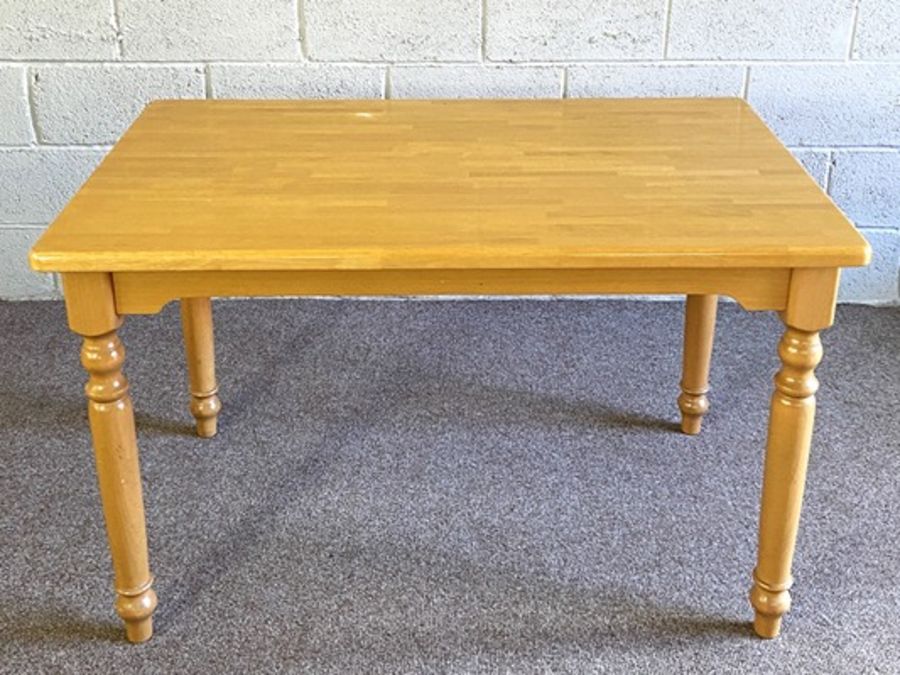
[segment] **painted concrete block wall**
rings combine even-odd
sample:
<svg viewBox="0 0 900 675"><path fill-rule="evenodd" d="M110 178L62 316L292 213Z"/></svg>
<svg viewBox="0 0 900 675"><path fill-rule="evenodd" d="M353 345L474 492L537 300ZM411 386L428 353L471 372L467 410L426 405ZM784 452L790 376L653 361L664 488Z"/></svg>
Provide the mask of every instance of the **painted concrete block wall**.
<svg viewBox="0 0 900 675"><path fill-rule="evenodd" d="M872 267L845 273L842 300L897 303L900 262L900 3L895 0L420 0L70 0L3 0L0 4L0 298L59 297L59 281L27 270L26 250L144 106L155 98L326 98L700 96L742 96L752 104L812 177L862 230L876 250Z"/></svg>

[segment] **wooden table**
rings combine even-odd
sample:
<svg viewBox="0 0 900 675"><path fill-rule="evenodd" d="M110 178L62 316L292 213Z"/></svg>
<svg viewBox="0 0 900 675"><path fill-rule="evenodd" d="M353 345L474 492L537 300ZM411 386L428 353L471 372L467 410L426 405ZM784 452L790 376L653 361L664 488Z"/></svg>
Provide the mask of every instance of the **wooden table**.
<svg viewBox="0 0 900 675"><path fill-rule="evenodd" d="M213 436L220 407L214 371L211 297L243 295L568 294L687 294L682 389L678 399L685 433L697 433L708 406L707 383L718 294L730 295L748 310L778 310L787 327L777 349L783 366L775 376L763 483L758 560L750 593L757 635L774 638L790 605L791 569L812 430L817 382L814 371L823 354L818 332L832 324L840 267L866 265L870 247L747 106L738 99L659 100L258 102L162 101L148 107L30 252L35 270L62 272L69 326L84 339L80 358L89 375L86 390L100 489L115 573L116 607L132 643L149 639L156 600L149 569L139 465L131 400L122 367L125 351L116 333L125 315L155 313L171 300L180 298L193 411L200 436Z"/></svg>

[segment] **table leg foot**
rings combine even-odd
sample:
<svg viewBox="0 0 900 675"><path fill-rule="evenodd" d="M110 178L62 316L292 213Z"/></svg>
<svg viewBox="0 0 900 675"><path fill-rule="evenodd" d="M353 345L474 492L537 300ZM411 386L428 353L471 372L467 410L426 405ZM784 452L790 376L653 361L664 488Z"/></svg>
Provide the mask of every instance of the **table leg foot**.
<svg viewBox="0 0 900 675"><path fill-rule="evenodd" d="M686 300L685 313L682 390L677 402L682 414L681 430L688 435L698 434L701 429L703 417L709 410L709 401L707 396L710 365L714 336L718 297L714 295L689 295Z"/></svg>
<svg viewBox="0 0 900 675"><path fill-rule="evenodd" d="M210 438L215 436L217 432L217 418L218 414L221 409L221 404L217 395L213 393L202 396L197 396L192 393L192 400L190 410L196 421L196 431L198 436L205 438Z"/></svg>
<svg viewBox="0 0 900 675"><path fill-rule="evenodd" d="M689 435L696 435L700 433L702 426L702 417L709 409L708 401L705 395L694 398L692 394L683 393L679 398L678 402L682 413L682 419L680 427L683 433Z"/></svg>
<svg viewBox="0 0 900 675"><path fill-rule="evenodd" d="M199 436L207 438L215 436L217 429L217 418L222 406L217 394L218 390L216 382L212 310L210 298L182 298L181 303L182 322L191 396L190 410L196 421L196 429Z"/></svg>
<svg viewBox="0 0 900 675"><path fill-rule="evenodd" d="M775 639L780 633L782 620L781 616L776 616L764 615L756 612L753 624L754 631L757 636L764 639Z"/></svg>
<svg viewBox="0 0 900 675"><path fill-rule="evenodd" d="M789 611L791 604L791 599L789 587L792 583L792 579L788 579L786 586L774 587L760 580L754 571L754 583L749 596L751 604L754 608L755 613L753 625L755 633L761 638L770 639L777 637L781 630L782 617Z"/></svg>
<svg viewBox="0 0 900 675"><path fill-rule="evenodd" d="M117 591L118 595L116 603L116 610L125 623L126 637L129 642L140 643L149 640L153 633L152 615L157 605L157 598L153 589L149 587L135 594L121 591Z"/></svg>

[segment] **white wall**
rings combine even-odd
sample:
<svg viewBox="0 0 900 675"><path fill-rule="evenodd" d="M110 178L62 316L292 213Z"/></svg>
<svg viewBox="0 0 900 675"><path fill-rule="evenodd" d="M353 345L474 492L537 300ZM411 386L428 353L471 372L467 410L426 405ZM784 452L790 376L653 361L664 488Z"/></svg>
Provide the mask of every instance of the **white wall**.
<svg viewBox="0 0 900 675"><path fill-rule="evenodd" d="M900 2L894 0L373 0L0 0L0 298L56 297L59 293L56 279L27 270L26 250L147 101L157 98L298 97L527 97L737 95L745 97L868 237L876 253L871 267L844 273L843 300L897 302L900 259Z"/></svg>

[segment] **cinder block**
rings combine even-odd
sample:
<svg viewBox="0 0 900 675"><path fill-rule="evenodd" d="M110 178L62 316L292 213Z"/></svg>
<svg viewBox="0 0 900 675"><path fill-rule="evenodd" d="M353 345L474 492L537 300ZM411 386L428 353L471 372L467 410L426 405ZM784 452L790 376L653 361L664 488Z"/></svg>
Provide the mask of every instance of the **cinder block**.
<svg viewBox="0 0 900 675"><path fill-rule="evenodd" d="M108 144L116 141L148 102L156 99L201 98L205 97L205 84L202 68L198 66L85 65L81 66L50 66L35 68L32 73L38 129L43 141L52 144Z"/></svg>
<svg viewBox="0 0 900 675"><path fill-rule="evenodd" d="M54 298L58 296L52 274L46 273L38 273L31 271L28 262L28 251L42 232L42 228L0 228L0 266L3 270L0 274L0 300L17 300Z"/></svg>
<svg viewBox="0 0 900 675"><path fill-rule="evenodd" d="M900 226L900 151L874 151L870 152L856 151L836 151L831 187L831 196L846 214L855 222L864 226Z"/></svg>
<svg viewBox="0 0 900 675"><path fill-rule="evenodd" d="M850 64L751 65L748 99L784 143L791 145L883 145L900 144L900 69L894 64Z"/></svg>
<svg viewBox="0 0 900 675"><path fill-rule="evenodd" d="M76 190L88 177L105 153L97 150L84 148L29 148L0 150L0 176L5 177L0 182L0 223L45 223L51 221Z"/></svg>
<svg viewBox="0 0 900 675"><path fill-rule="evenodd" d="M415 0L396 0L389 2L376 0L304 0L305 26L308 54L315 60L406 61L421 61L476 60L480 54L480 3L472 0L446 0L425 3Z"/></svg>
<svg viewBox="0 0 900 675"><path fill-rule="evenodd" d="M352 98L367 99L383 97L385 71L381 67L293 64L227 64L210 66L212 95L217 98L296 98L301 99Z"/></svg>
<svg viewBox="0 0 900 675"><path fill-rule="evenodd" d="M561 94L562 69L549 67L483 66L412 66L394 68L391 73L391 96L395 98L559 98Z"/></svg>
<svg viewBox="0 0 900 675"><path fill-rule="evenodd" d="M66 0L48 1L4 0L0 5L0 50L3 59L113 59L117 57L116 32L113 20L113 7L111 2L92 0Z"/></svg>
<svg viewBox="0 0 900 675"><path fill-rule="evenodd" d="M870 265L865 268L849 268L842 270L838 301L847 302L886 303L898 302L898 279L900 279L900 231L887 229L865 229L860 232L866 237L873 249L873 256Z"/></svg>
<svg viewBox="0 0 900 675"><path fill-rule="evenodd" d="M830 161L829 152L797 149L791 149L792 154L802 165L807 172L821 187L825 188L828 167Z"/></svg>
<svg viewBox="0 0 900 675"><path fill-rule="evenodd" d="M672 0L668 52L668 56L673 58L780 59L808 58L813 59L844 58L848 51L854 0L715 0Z"/></svg>
<svg viewBox="0 0 900 675"><path fill-rule="evenodd" d="M295 0L128 0L121 3L121 22L124 58L138 60L276 59L296 59L300 57L298 18Z"/></svg>
<svg viewBox="0 0 900 675"><path fill-rule="evenodd" d="M0 66L0 144L8 145L27 144L33 141L33 134L27 97L25 79L25 69L20 66Z"/></svg>
<svg viewBox="0 0 900 675"><path fill-rule="evenodd" d="M659 97L714 96L741 96L745 67L734 65L591 65L587 66L573 66L569 68L568 93L569 97Z"/></svg>
<svg viewBox="0 0 900 675"><path fill-rule="evenodd" d="M896 0L868 0L859 3L859 15L853 53L854 58L871 60L888 59L900 59L900 3Z"/></svg>
<svg viewBox="0 0 900 675"><path fill-rule="evenodd" d="M509 61L559 61L583 59L656 58L663 56L663 44L665 0L635 0L628 2L612 0L491 0L487 4L486 52L489 59Z"/></svg>

